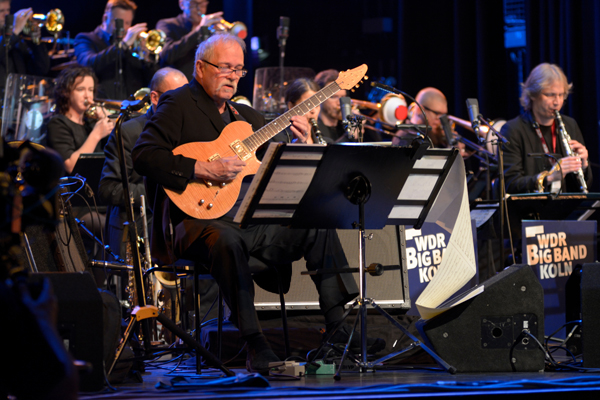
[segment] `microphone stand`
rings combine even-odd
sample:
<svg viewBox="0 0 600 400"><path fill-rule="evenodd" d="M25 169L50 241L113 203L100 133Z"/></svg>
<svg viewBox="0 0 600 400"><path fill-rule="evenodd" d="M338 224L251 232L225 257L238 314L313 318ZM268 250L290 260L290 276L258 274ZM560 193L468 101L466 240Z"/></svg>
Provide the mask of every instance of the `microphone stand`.
<svg viewBox="0 0 600 400"><path fill-rule="evenodd" d="M277 29L277 36L279 43L279 68L280 72L279 89L279 108L281 112L284 112L286 108L285 100L284 87L284 64L286 43L289 36L289 17L280 17L280 25Z"/></svg>
<svg viewBox="0 0 600 400"><path fill-rule="evenodd" d="M513 247L512 233L510 229L510 223L508 217L508 211L506 198L505 179L503 156L503 145L508 145L509 141L502 135L480 114L476 117L480 122L487 126L489 129L496 137L495 143L497 147L498 151L499 187L500 185L500 252L502 267L504 269L504 233L505 221L508 229L510 249L513 259L513 264L515 263L514 246ZM488 166L488 179L490 179L490 171Z"/></svg>
<svg viewBox="0 0 600 400"><path fill-rule="evenodd" d="M181 328L163 314L154 306L147 306L143 279L144 273L137 240L138 237L132 202L130 200L130 191L121 126L124 121L130 117L132 113L141 109L150 100L149 93L144 98L138 101L122 101L120 114L115 126L115 136L117 144L123 191L123 204L127 212L129 240L131 245L133 259L132 264L139 306L132 311L129 324L117 349L115 357L108 371L107 376L111 373L125 346L132 336L138 322L141 322L144 348L147 354L152 354L151 334L149 318L155 318L167 329L180 338L191 348L196 351L196 357L202 356L209 363L220 370L228 376L236 376L218 358L208 351Z"/></svg>

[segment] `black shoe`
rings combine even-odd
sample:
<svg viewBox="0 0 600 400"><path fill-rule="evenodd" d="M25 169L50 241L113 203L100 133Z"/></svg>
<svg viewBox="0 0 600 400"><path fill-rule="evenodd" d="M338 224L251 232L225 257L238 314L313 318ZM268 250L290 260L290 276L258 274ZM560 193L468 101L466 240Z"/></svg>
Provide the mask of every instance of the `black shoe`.
<svg viewBox="0 0 600 400"><path fill-rule="evenodd" d="M344 323L329 340L329 343L333 344L337 344L345 346L353 329L348 323ZM386 343L384 339L367 337L367 354L374 354L386 348ZM350 350L354 353L361 353L361 338L360 333L355 331L352 337L352 340L350 344Z"/></svg>
<svg viewBox="0 0 600 400"><path fill-rule="evenodd" d="M276 354L269 348L257 352L254 350L248 350L247 354L246 367L249 372L256 372L262 375L268 375L269 369L269 363L274 362L280 361Z"/></svg>

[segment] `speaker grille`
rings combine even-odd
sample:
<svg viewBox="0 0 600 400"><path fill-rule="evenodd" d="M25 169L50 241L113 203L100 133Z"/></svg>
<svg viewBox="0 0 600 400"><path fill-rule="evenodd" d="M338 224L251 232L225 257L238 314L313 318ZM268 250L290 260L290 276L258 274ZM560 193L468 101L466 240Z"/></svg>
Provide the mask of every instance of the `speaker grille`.
<svg viewBox="0 0 600 400"><path fill-rule="evenodd" d="M390 270L379 276L371 276L367 274L366 285L366 297L371 298L381 307L387 308L410 309L410 302L407 271L406 267L401 270ZM399 230L405 227L387 226L380 230L366 230L366 236L373 234L372 240L367 240L365 245L367 266L373 263L379 263L385 266L400 264ZM302 259L293 263L292 279L289 292L285 295L286 309L319 309L318 293L309 275L300 275L305 269L306 260ZM350 266L359 268L358 231L350 230L338 230L337 232ZM264 290L255 285L255 307L259 310L272 310L280 307L279 296ZM353 276L358 285L359 274L354 272Z"/></svg>

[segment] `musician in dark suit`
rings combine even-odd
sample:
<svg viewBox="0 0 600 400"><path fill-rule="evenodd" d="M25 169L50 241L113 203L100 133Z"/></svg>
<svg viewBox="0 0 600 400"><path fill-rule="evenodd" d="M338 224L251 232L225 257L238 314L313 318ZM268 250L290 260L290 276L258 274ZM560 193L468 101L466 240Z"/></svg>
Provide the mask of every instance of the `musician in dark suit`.
<svg viewBox="0 0 600 400"><path fill-rule="evenodd" d="M106 235L105 239L113 251L117 252L122 258L125 252L122 240L123 236L123 224L127 219L126 211L123 205L123 188L117 142L114 130L113 130L104 149L105 159L98 191L99 197L103 203L108 205L107 214ZM150 96L151 106L145 114L132 119L121 125L121 131L130 189L134 200L134 210L139 210L140 204L140 196L146 194L142 176L134 172L131 157L131 151L146 123L153 115L160 97L166 92L180 87L188 82L187 78L179 71L172 68L163 68L156 72L150 84ZM141 229L140 221L136 221Z"/></svg>
<svg viewBox="0 0 600 400"><path fill-rule="evenodd" d="M157 66L140 59L133 54L132 47L139 34L147 29L147 23L132 24L137 5L131 0L108 0L102 20L102 24L92 32L78 34L75 39L74 49L78 64L92 68L98 78L98 97L104 99L113 99L122 100L148 84ZM119 42L116 36L115 23L117 19L123 20L124 37ZM119 72L119 61L122 67L122 73Z"/></svg>
<svg viewBox="0 0 600 400"><path fill-rule="evenodd" d="M563 177L566 185L562 192L578 192L580 185L573 173L582 167L587 186L591 185L592 175L588 160L588 153L582 133L574 119L561 114L566 130L571 138L569 144L575 155L569 158L557 134L557 127L554 112L561 109L572 86L559 66L553 64L543 63L534 68L524 84L520 101L525 113L503 125L501 132L508 139L509 144L504 146L504 158L506 186L507 193L517 193L557 191ZM530 153L556 154L560 162L552 164L550 157L528 157Z"/></svg>
<svg viewBox="0 0 600 400"><path fill-rule="evenodd" d="M295 230L273 225L257 225L242 229L231 220L238 205L223 217L211 220L192 219L170 202L162 188L158 186L155 198L152 247L153 254L169 262L175 257L194 260L197 266L204 265L218 283L232 312L232 319L248 344L248 370L267 371L269 362L278 360L263 335L254 306L254 286L248 263L250 256L271 265L290 267L291 262L305 257L308 269L347 267L347 261L334 230ZM229 122L239 120L249 122L254 130L263 126L265 122L262 115L249 107L229 102L236 91L239 79L244 76L244 41L228 33L215 34L200 45L196 54L195 76L189 85L168 93L161 98L155 114L146 125L132 153L135 168L138 173L152 179L160 185L175 190L184 190L192 178L216 182L231 181L242 171L246 163L235 157L226 157L207 162L179 155L173 155L173 149L185 143L216 140ZM327 324L326 329L332 329L342 317L344 304L358 294L356 284L348 274L326 274L313 277L320 295L319 301ZM309 128L305 117L293 116L291 129L295 134L306 136ZM385 346L385 342L377 340L379 351Z"/></svg>
<svg viewBox="0 0 600 400"><path fill-rule="evenodd" d="M4 99L4 90L8 73L27 74L42 76L46 76L49 71L50 65L50 58L48 53L48 49L45 43L36 44L31 40L24 40L20 35L27 22L33 14L32 8L18 10L14 15L12 28L12 32L8 32L10 36L5 37L5 17L10 14L10 0L2 0L0 3L0 32L2 36L0 40L2 44L0 51L0 104ZM6 57L6 50L8 46L8 60Z"/></svg>
<svg viewBox="0 0 600 400"><path fill-rule="evenodd" d="M163 31L166 36L165 44L160 56L160 60L161 66L170 66L183 72L190 81L194 73L195 65L194 58L197 47L201 40L201 36L200 27L207 26L219 21L222 17L223 12L217 12L210 14L206 14L207 8L209 1L205 0L179 0L179 5L182 11L177 17L162 19L157 22L156 29Z"/></svg>

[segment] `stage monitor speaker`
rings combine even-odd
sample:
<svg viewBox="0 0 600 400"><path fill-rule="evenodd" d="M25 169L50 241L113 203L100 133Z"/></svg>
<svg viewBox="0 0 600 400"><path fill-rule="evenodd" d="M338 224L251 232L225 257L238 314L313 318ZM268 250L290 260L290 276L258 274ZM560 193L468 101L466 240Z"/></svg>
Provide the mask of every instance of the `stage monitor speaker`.
<svg viewBox="0 0 600 400"><path fill-rule="evenodd" d="M382 276L372 276L368 274L366 280L367 296L375 301L381 308L408 310L411 306L406 263L402 269L385 271ZM379 263L385 266L390 265L400 265L401 260L400 241L400 229L404 230L404 226L387 226L380 230L366 230L366 236L373 234L372 240L366 240L366 265L373 263ZM285 295L286 309L319 309L318 293L309 275L301 275L301 271L306 271L306 261L302 259L293 263L292 279L289 292ZM337 230L339 237L350 267L358 268L359 253L358 248L358 230ZM271 310L280 308L279 295L268 292L255 285L255 306L257 310ZM358 285L359 273L353 273L354 278Z"/></svg>
<svg viewBox="0 0 600 400"><path fill-rule="evenodd" d="M545 355L537 342L522 332L527 329L542 344L544 340L544 314L543 289L531 267L524 265L514 265L504 270L488 280L465 293L466 296L484 287L482 293L429 320L421 320L416 325L426 343L445 361L457 369L457 372L508 372L543 371L545 366Z"/></svg>
<svg viewBox="0 0 600 400"><path fill-rule="evenodd" d="M52 285L53 291L58 301L58 331L66 347L75 359L85 361L91 364L92 372L80 371L80 382L79 386L81 391L98 391L102 389L105 381L103 367L103 334L103 301L91 275L86 272L49 272L32 274L31 279L35 281L45 277L49 279Z"/></svg>

